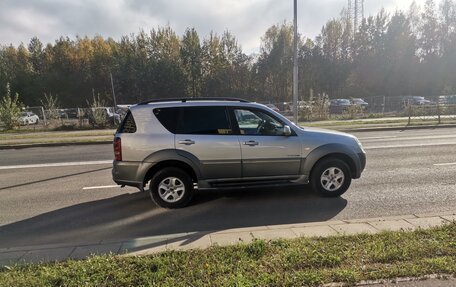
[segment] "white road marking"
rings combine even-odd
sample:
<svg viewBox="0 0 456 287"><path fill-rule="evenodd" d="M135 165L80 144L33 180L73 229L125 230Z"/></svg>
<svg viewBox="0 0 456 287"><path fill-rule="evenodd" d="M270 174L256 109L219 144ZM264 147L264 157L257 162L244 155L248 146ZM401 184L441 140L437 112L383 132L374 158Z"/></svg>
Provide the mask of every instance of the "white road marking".
<svg viewBox="0 0 456 287"><path fill-rule="evenodd" d="M0 170L16 169L35 168L56 167L74 166L95 165L108 164L112 164L113 160L106 160L104 161L94 161L76 162L72 162L52 163L40 164L20 165L0 166Z"/></svg>
<svg viewBox="0 0 456 287"><path fill-rule="evenodd" d="M390 145L376 146L372 146L368 147L364 146L363 147L365 150L378 149L400 148L420 147L436 146L455 145L456 145L456 142L444 142L442 143L432 143L418 144L414 144L394 145Z"/></svg>
<svg viewBox="0 0 456 287"><path fill-rule="evenodd" d="M106 186L97 186L87 187L83 187L82 190L86 190L101 189L116 188L120 188L120 186L118 185L108 185Z"/></svg>
<svg viewBox="0 0 456 287"><path fill-rule="evenodd" d="M456 165L456 162L452 163L446 163L434 164L434 166L451 166Z"/></svg>
<svg viewBox="0 0 456 287"><path fill-rule="evenodd" d="M428 136L410 137L398 137L396 136L388 138L386 137L382 137L374 138L376 137L366 138L359 138L359 140L371 141L373 142L377 141L381 141L383 139L388 139L392 141L411 141L418 140L445 139L451 139L456 138L456 135L436 135L432 136Z"/></svg>
<svg viewBox="0 0 456 287"><path fill-rule="evenodd" d="M384 139L397 138L397 136L379 136L377 137L371 137L357 138L360 140L365 140L380 139Z"/></svg>

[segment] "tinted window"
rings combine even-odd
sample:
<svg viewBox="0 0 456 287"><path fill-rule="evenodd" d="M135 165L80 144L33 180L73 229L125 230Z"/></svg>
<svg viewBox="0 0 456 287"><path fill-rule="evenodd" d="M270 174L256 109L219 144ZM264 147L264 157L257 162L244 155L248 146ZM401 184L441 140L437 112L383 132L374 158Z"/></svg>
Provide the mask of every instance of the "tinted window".
<svg viewBox="0 0 456 287"><path fill-rule="evenodd" d="M133 116L130 111L128 111L123 121L119 127L117 132L120 133L135 133L136 131L136 125Z"/></svg>
<svg viewBox="0 0 456 287"><path fill-rule="evenodd" d="M187 107L181 108L181 115L179 119L178 132L180 134L195 134L218 135L226 135L233 134L225 107L219 107L213 106L211 107Z"/></svg>
<svg viewBox="0 0 456 287"><path fill-rule="evenodd" d="M155 115L160 122L166 129L172 133L176 133L177 124L178 120L179 112L179 108L158 108L153 111Z"/></svg>

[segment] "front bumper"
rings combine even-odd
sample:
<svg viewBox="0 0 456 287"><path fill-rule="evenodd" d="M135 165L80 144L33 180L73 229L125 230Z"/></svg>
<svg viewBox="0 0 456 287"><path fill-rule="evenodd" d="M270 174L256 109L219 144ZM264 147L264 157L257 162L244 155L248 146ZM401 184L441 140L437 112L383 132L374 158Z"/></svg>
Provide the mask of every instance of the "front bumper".
<svg viewBox="0 0 456 287"><path fill-rule="evenodd" d="M359 168L355 177L354 177L355 179L360 178L362 173L364 170L366 166L367 159L366 158L366 153L362 152L357 154L359 155L358 156L360 164Z"/></svg>

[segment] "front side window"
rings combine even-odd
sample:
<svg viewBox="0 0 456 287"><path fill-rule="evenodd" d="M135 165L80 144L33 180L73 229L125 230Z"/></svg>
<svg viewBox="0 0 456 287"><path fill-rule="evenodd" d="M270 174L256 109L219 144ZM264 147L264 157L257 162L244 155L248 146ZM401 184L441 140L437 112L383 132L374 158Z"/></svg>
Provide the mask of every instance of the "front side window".
<svg viewBox="0 0 456 287"><path fill-rule="evenodd" d="M205 107L185 107L181 108L181 113L179 120L177 131L178 134L189 134L212 135L229 135L233 134L227 112L225 107L211 106Z"/></svg>
<svg viewBox="0 0 456 287"><path fill-rule="evenodd" d="M241 135L258 135L275 136L279 136L283 135L284 131L284 125L280 122L269 115L261 111L257 110L239 109L235 109L234 111Z"/></svg>

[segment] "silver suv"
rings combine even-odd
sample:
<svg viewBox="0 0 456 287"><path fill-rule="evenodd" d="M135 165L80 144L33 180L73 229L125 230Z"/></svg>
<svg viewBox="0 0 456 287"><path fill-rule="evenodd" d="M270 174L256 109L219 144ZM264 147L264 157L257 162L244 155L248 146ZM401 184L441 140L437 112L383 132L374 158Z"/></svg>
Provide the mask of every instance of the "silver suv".
<svg viewBox="0 0 456 287"><path fill-rule="evenodd" d="M352 180L360 177L366 163L365 152L356 137L338 132L299 127L283 116L263 105L238 99L224 98L198 98L196 99L171 99L151 101L132 106L115 134L114 143L115 158L112 172L114 181L121 186L133 186L143 190L148 187L152 198L159 206L170 208L184 207L190 202L195 190L210 189L311 184L314 190L326 197L336 197L342 195L349 187Z"/></svg>

